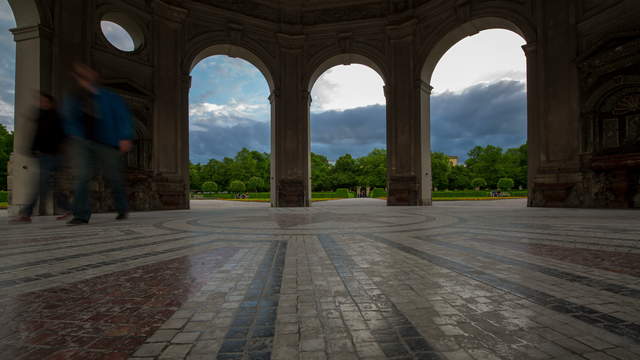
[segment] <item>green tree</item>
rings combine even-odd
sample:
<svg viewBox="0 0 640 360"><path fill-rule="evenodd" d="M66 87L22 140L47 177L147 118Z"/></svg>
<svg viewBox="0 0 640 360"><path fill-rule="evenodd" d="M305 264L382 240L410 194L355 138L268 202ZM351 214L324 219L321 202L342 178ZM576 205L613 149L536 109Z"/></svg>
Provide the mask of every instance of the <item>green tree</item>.
<svg viewBox="0 0 640 360"><path fill-rule="evenodd" d="M262 188L263 184L262 183L262 179L256 176L252 176L249 180L246 185L247 192L248 191L253 192L257 192L258 190Z"/></svg>
<svg viewBox="0 0 640 360"><path fill-rule="evenodd" d="M464 166L459 165L452 167L448 177L449 189L454 190L466 190L472 188L471 181L472 175L470 170Z"/></svg>
<svg viewBox="0 0 640 360"><path fill-rule="evenodd" d="M357 185L369 187L375 187L384 188L386 187L387 167L387 154L385 149L374 149L368 154L360 158L356 159L356 179Z"/></svg>
<svg viewBox="0 0 640 360"><path fill-rule="evenodd" d="M333 174L334 186L337 188L352 188L356 186L356 162L350 154L345 154L337 159L335 165L333 169Z"/></svg>
<svg viewBox="0 0 640 360"><path fill-rule="evenodd" d="M245 192L246 191L246 187L244 183L242 181L238 180L234 180L230 182L229 189L230 192L237 193Z"/></svg>
<svg viewBox="0 0 640 360"><path fill-rule="evenodd" d="M528 161L528 154L527 143L517 148L508 149L503 156L504 176L514 180L514 187L520 187L525 188L527 187Z"/></svg>
<svg viewBox="0 0 640 360"><path fill-rule="evenodd" d="M503 157L501 148L492 145L488 145L485 147L477 146L468 152L469 158L465 161L466 166L470 169L474 177L485 179L489 187L495 187L499 178L505 177L504 171L504 167L502 163Z"/></svg>
<svg viewBox="0 0 640 360"><path fill-rule="evenodd" d="M478 191L483 188L487 186L487 183L485 179L481 178L474 178L472 181L472 185L476 191Z"/></svg>
<svg viewBox="0 0 640 360"><path fill-rule="evenodd" d="M218 186L215 182L211 181L207 181L202 184L202 190L209 193L213 193L218 191Z"/></svg>
<svg viewBox="0 0 640 360"><path fill-rule="evenodd" d="M201 190L203 182L201 176L201 171L202 165L198 164L194 164L190 163L189 166L189 172L190 186L191 190Z"/></svg>
<svg viewBox="0 0 640 360"><path fill-rule="evenodd" d="M514 185L514 180L510 178L502 178L498 180L497 186L498 190L503 191L507 191L512 189Z"/></svg>
<svg viewBox="0 0 640 360"><path fill-rule="evenodd" d="M7 190L8 163L10 159L10 155L13 149L13 133L8 132L4 125L0 124L0 190Z"/></svg>
<svg viewBox="0 0 640 360"><path fill-rule="evenodd" d="M451 165L448 156L443 153L439 152L432 152L431 155L432 181L434 189L444 190L448 188L448 181L452 166Z"/></svg>
<svg viewBox="0 0 640 360"><path fill-rule="evenodd" d="M329 162L325 156L316 154L312 152L311 155L311 174L312 172L311 182L313 191L333 191L333 184L331 175L333 166Z"/></svg>

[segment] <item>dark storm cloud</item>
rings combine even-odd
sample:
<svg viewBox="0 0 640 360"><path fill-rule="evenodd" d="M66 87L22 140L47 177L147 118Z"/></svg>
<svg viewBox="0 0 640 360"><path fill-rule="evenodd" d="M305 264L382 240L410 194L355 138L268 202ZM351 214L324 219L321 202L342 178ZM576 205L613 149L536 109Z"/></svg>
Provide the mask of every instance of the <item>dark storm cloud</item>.
<svg viewBox="0 0 640 360"><path fill-rule="evenodd" d="M326 156L331 160L335 160L346 152L356 157L365 155L375 148L386 148L386 113L385 106L377 105L364 107L342 111L330 111L311 115L311 125L312 151Z"/></svg>
<svg viewBox="0 0 640 360"><path fill-rule="evenodd" d="M468 88L461 93L453 93L447 92L433 96L431 102L431 145L433 150L460 157L465 160L467 151L478 145L485 146L490 144L504 148L517 147L526 142L526 89L524 83L516 81L501 81L493 83L476 85Z"/></svg>
<svg viewBox="0 0 640 360"><path fill-rule="evenodd" d="M432 149L450 155L455 155L464 160L468 151L478 145L484 146L490 144L505 148L516 147L526 142L526 96L524 83L515 81L501 81L493 83L473 86L460 93L447 92L433 96L431 100L431 115ZM330 111L311 115L312 151L324 155L333 160L346 153L359 157L365 155L375 148L386 148L386 106L373 105L344 111ZM195 162L205 162L212 158L220 159L225 156L234 156L242 147L270 153L270 127L268 123L237 117L225 120L212 114L207 118L192 123L191 140L191 159ZM233 124L224 126L220 124Z"/></svg>
<svg viewBox="0 0 640 360"><path fill-rule="evenodd" d="M270 152L270 124L248 119L243 119L235 117L230 123L235 124L232 126L221 126L220 123L224 123L224 119L217 118L213 114L208 121L199 121L192 125L190 133L190 158L193 163L205 163L210 159L217 159L221 160L225 157L232 157L244 147L262 152Z"/></svg>
<svg viewBox="0 0 640 360"><path fill-rule="evenodd" d="M15 73L15 43L9 29L16 27L14 22L11 10L6 1L0 0L0 51L3 55L0 58L0 123L13 130L14 96L14 91L15 87L14 83Z"/></svg>

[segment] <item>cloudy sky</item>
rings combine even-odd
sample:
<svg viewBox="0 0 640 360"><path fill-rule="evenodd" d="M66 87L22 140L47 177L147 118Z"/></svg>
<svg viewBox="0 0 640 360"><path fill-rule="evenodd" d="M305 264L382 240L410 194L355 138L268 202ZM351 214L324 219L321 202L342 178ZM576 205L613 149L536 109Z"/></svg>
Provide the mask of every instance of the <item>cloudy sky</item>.
<svg viewBox="0 0 640 360"><path fill-rule="evenodd" d="M477 145L493 144L505 148L518 146L526 141L525 57L520 47L525 41L514 33L502 30L488 30L460 41L446 53L437 66L431 82L433 88L431 122L433 151L439 151L465 159L467 151ZM201 61L192 72L192 87L190 93L190 157L193 162L205 162L212 158L230 157L244 147L265 152L270 152L270 120L269 89L266 81L258 69L244 60L222 56L214 56ZM386 148L385 103L382 78L370 68L360 65L336 66L327 71L317 80L312 90L311 120L312 150L334 160L347 152L357 157L366 154L374 148ZM15 57L15 46L8 29L15 26L6 0L0 0L0 52L10 55L0 57L0 122L13 129L13 100ZM116 46L127 51L134 45L120 27L103 22L102 29Z"/></svg>
<svg viewBox="0 0 640 360"><path fill-rule="evenodd" d="M8 4L7 0L0 0L0 54L4 54L0 58L0 123L12 129L13 127L14 100L15 52L15 44L11 35L8 30L15 27L13 16Z"/></svg>

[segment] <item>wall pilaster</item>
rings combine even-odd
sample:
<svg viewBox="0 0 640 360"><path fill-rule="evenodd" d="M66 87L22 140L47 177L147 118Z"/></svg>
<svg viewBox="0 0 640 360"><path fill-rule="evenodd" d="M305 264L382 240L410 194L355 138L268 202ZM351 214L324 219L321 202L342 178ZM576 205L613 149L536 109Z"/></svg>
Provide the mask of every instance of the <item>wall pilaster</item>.
<svg viewBox="0 0 640 360"><path fill-rule="evenodd" d="M189 208L189 194L188 190L189 174L188 168L189 160L189 151L176 151L176 149L189 149L188 118L188 88L190 83L188 74L183 74L181 62L184 42L183 24L188 12L184 9L173 6L161 1L155 1L152 6L154 14L153 21L154 67L153 78L155 99L153 109L153 146L152 167L157 178L160 200L165 208Z"/></svg>

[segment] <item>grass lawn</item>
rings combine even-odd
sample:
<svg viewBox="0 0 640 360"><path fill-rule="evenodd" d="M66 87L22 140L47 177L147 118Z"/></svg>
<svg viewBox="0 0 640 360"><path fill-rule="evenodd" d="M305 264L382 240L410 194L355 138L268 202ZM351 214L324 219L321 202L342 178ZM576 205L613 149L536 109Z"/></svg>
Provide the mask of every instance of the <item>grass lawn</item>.
<svg viewBox="0 0 640 360"><path fill-rule="evenodd" d="M0 202L0 209L7 209L8 207L8 203L6 202Z"/></svg>
<svg viewBox="0 0 640 360"><path fill-rule="evenodd" d="M524 199L528 197L526 196L511 196L507 197L433 197L432 201L466 201L487 200L494 200L517 199Z"/></svg>

